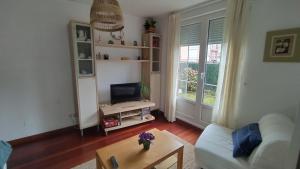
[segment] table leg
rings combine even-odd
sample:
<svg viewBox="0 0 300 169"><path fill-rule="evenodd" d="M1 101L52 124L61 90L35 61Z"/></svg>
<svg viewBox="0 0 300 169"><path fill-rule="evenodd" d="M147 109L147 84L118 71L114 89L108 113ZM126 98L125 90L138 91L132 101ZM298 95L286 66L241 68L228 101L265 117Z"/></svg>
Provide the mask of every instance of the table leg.
<svg viewBox="0 0 300 169"><path fill-rule="evenodd" d="M177 169L183 169L183 153L184 147L182 147L178 150L177 155Z"/></svg>
<svg viewBox="0 0 300 169"><path fill-rule="evenodd" d="M97 157L96 159L96 169L103 169L103 166Z"/></svg>

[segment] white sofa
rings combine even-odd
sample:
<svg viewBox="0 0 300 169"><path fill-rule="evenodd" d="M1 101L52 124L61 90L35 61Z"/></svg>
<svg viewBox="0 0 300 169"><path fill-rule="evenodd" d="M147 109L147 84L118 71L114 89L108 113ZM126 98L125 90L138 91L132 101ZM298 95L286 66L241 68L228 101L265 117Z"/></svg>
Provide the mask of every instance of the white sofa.
<svg viewBox="0 0 300 169"><path fill-rule="evenodd" d="M280 114L269 114L262 117L258 123L263 141L252 153L249 158L234 158L233 155L232 130L218 125L214 124L209 125L203 132L197 141L195 145L195 160L197 168L210 169L283 169L284 165L283 158L284 160L287 154L289 145L294 128L294 124L291 119L284 115Z"/></svg>

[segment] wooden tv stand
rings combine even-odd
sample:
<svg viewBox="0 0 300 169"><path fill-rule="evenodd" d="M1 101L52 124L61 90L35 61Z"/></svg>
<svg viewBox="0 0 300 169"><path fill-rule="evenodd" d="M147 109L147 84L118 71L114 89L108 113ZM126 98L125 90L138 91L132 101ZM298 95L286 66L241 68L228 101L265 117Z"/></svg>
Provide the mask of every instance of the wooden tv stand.
<svg viewBox="0 0 300 169"><path fill-rule="evenodd" d="M110 131L130 126L150 121L155 120L155 117L150 114L144 114L142 110L142 109L149 108L149 112L151 107L155 106L155 103L151 102L147 100L143 100L141 101L134 101L119 103L111 105L105 104L100 104L100 112L101 120L106 117L113 116L117 116L120 123L120 125L112 127L106 128L105 128L103 124L103 127L106 134L107 135L109 131Z"/></svg>

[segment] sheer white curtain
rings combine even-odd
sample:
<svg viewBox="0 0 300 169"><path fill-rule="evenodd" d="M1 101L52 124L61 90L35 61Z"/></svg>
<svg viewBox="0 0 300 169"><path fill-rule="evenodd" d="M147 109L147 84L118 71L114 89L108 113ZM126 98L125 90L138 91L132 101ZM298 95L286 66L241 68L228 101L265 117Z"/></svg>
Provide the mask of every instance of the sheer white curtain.
<svg viewBox="0 0 300 169"><path fill-rule="evenodd" d="M246 28L247 18L249 14L250 6L249 0L228 0L225 22L224 43L223 52L221 61L220 66L219 77L217 89L217 94L216 103L214 107L212 120L213 122L226 127L234 128L235 124L234 119L238 112L236 112L237 95L240 79L241 61L243 57L245 52L246 34Z"/></svg>
<svg viewBox="0 0 300 169"><path fill-rule="evenodd" d="M165 117L171 122L175 121L176 100L177 82L177 78L178 64L180 49L180 15L178 14L172 14L169 16L168 25L168 38L167 44L168 42L167 49L167 62L166 83L166 87L165 106Z"/></svg>

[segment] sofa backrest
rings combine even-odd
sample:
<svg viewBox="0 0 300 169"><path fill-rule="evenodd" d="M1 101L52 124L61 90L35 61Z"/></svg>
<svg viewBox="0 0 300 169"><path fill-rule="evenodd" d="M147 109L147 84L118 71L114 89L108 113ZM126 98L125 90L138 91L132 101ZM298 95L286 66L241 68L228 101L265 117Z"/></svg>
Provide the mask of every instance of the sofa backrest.
<svg viewBox="0 0 300 169"><path fill-rule="evenodd" d="M259 169L284 169L284 160L287 154L292 135L294 128L294 123L287 116L280 114L269 114L262 117L259 122L259 126L263 142L254 150L249 158L249 162L252 168Z"/></svg>

